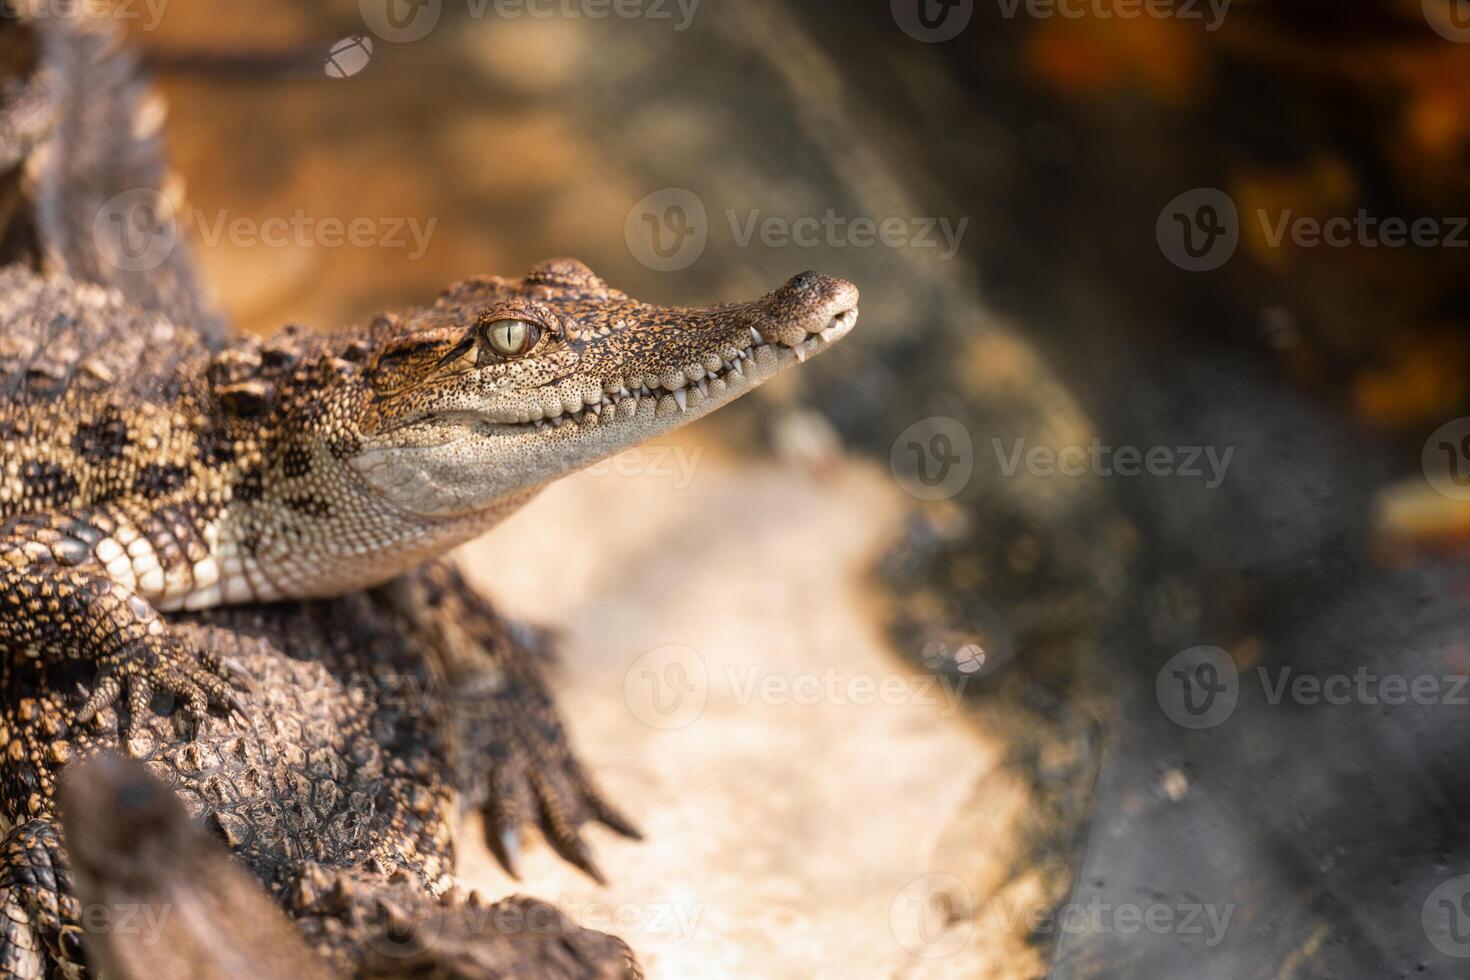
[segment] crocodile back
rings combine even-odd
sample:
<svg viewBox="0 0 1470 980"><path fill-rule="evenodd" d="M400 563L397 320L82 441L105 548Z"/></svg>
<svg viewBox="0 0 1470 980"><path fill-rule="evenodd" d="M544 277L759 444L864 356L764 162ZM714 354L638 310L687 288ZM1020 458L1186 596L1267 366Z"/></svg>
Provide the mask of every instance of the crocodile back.
<svg viewBox="0 0 1470 980"><path fill-rule="evenodd" d="M0 269L0 424L4 421L7 407L62 401L68 394L110 399L121 404L170 404L177 400L191 377L197 377L210 352L199 332L181 326L161 313L143 310L114 289L55 275L44 277L19 264Z"/></svg>
<svg viewBox="0 0 1470 980"><path fill-rule="evenodd" d="M19 160L6 179L10 206L0 215L0 240L9 244L2 257L40 271L113 288L142 309L164 314L180 328L195 331L206 346L216 348L228 341L228 325L207 297L178 215L181 182L168 166L163 144L164 103L142 74L135 53L121 42L116 25L104 17L86 15L88 4L27 19L21 2L22 17L0 23L0 49L9 51L0 68L9 73L34 72L30 77L7 77L0 87L0 131L8 119L24 136L7 141Z"/></svg>

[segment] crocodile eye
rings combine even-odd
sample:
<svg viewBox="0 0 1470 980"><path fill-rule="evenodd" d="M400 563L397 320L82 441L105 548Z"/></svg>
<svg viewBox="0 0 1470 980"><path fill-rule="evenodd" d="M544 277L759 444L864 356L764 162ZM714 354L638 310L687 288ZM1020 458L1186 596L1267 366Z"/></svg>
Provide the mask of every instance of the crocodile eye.
<svg viewBox="0 0 1470 980"><path fill-rule="evenodd" d="M501 319L487 323L484 328L484 337L491 350L504 357L516 357L524 355L534 347L539 337L539 328L534 324L521 319Z"/></svg>

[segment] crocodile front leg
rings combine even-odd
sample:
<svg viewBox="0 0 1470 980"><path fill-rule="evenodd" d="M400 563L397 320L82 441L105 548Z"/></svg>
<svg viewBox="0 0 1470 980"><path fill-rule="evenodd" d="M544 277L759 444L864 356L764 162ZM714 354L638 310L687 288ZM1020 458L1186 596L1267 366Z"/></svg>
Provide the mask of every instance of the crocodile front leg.
<svg viewBox="0 0 1470 980"><path fill-rule="evenodd" d="M82 940L81 913L70 871L63 854L56 825L47 819L35 819L14 827L0 845L0 978L39 978L59 972L67 976L82 976L86 963Z"/></svg>
<svg viewBox="0 0 1470 980"><path fill-rule="evenodd" d="M119 699L126 688L129 739L136 734L156 691L177 697L196 724L202 723L212 703L242 714L242 706L228 682L236 675L210 651L194 649L176 639L149 603L105 573L95 550L105 539L97 528L77 520L26 520L13 522L0 533L0 651L33 658L81 658L97 664L99 679L77 717L84 723Z"/></svg>
<svg viewBox="0 0 1470 980"><path fill-rule="evenodd" d="M446 699L456 731L457 778L465 798L481 805L488 846L508 872L515 876L522 827L535 823L558 854L599 881L604 880L579 829L589 822L599 822L627 838L642 839L638 829L606 800L575 755L562 720L544 680L540 662L549 659L545 636L506 621L463 577L450 561L444 560L426 564L382 590L394 606L430 637L448 688Z"/></svg>

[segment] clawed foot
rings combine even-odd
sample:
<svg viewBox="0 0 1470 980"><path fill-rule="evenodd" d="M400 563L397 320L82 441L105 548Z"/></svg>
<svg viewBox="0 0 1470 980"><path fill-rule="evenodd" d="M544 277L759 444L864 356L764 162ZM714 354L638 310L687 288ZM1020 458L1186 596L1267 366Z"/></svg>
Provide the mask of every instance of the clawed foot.
<svg viewBox="0 0 1470 980"><path fill-rule="evenodd" d="M642 839L634 825L605 800L574 755L569 738L542 675L542 666L554 660L554 636L550 631L508 622L474 591L450 562L432 562L401 579L386 594L390 602L433 639L451 686L451 712L459 729L466 769L462 776L486 801L482 806L487 844L504 868L516 878L523 826L536 823L558 854L601 883L605 880L580 832L584 824L597 822L628 838Z"/></svg>
<svg viewBox="0 0 1470 980"><path fill-rule="evenodd" d="M100 712L114 705L126 693L128 717L125 738L130 741L138 737L145 720L152 714L151 702L155 693L163 693L180 701L184 712L197 731L204 723L212 705L224 708L232 724L250 727L251 721L235 686L248 687L248 678L240 667L207 650L194 648L175 641L165 633L152 636L117 653L101 659L99 681L78 713L78 722L88 723Z"/></svg>
<svg viewBox="0 0 1470 980"><path fill-rule="evenodd" d="M595 821L630 839L642 839L642 835L632 823L607 802L573 754L560 718L534 670L515 670L497 699L505 705L495 737L487 747L491 758L489 794L484 813L487 844L508 872L517 878L521 828L528 823L537 823L546 839L561 856L600 883L606 882L580 832L582 825Z"/></svg>

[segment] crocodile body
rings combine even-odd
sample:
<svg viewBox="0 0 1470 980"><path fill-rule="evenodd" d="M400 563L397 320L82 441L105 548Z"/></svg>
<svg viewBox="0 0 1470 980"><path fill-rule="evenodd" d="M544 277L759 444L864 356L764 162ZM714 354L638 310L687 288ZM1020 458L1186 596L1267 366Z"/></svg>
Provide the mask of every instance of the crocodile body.
<svg viewBox="0 0 1470 980"><path fill-rule="evenodd" d="M545 702L534 658L445 566L434 566L388 592L323 602L214 611L179 623L181 631L239 661L256 683L249 707L256 724L241 732L212 717L192 736L178 718L152 718L127 750L176 794L195 819L188 832L158 833L163 847L150 849L148 827L129 828L126 809L102 801L105 789L67 763L124 747L124 735L112 711L83 726L61 692L77 680L77 663L57 663L47 675L3 678L17 687L0 709L7 745L0 796L30 801L5 843L7 887L0 894L0 965L8 977L79 971L83 949L106 961L132 935L116 920L131 904L117 889L133 888L132 901L155 901L177 916L199 915L182 897L142 896L139 875L170 880L169 890L209 888L215 857L190 852L193 826L239 870L232 892L259 893L258 881L275 902L249 901L290 917L325 970L337 975L397 975L411 962L457 977L636 977L628 950L614 939L578 929L548 908L523 897L491 907L454 889L452 829L464 807L487 805L486 826L533 814L548 828L610 814L564 747L554 715L527 713L527 699ZM507 929L499 911L541 907L550 931ZM193 940L170 944L166 933L160 946L131 954L156 960L196 955ZM62 800L71 859L61 853L57 832L57 798ZM570 952L542 959L543 947L559 944ZM513 812L525 794L539 813ZM271 957L261 949L259 964L240 976L265 969ZM233 928L228 916L212 925L224 934ZM483 799L493 780L505 795Z"/></svg>
<svg viewBox="0 0 1470 980"><path fill-rule="evenodd" d="M519 279L482 278L451 288L435 303L331 336L288 328L267 342L230 336L198 287L186 243L164 208L148 218L176 244L149 270L124 263L135 224L97 220L118 194L172 192L157 140L163 114L107 25L54 12L38 19L0 17L0 201L0 706L0 811L9 827L0 852L0 976L85 975L87 952L124 973L150 970L111 935L91 938L59 830L57 804L70 764L106 749L139 758L250 871L334 973L552 977L636 974L625 947L555 917L517 927L454 892L452 829L461 810L482 808L490 847L512 871L522 826L533 823L563 856L598 876L578 828L591 821L635 833L601 798L573 757L531 649L436 555L496 522L555 477L704 414L844 335L855 317L853 287L809 273L757 302L683 311L640 303L605 285L577 261L552 260ZM128 875L127 840L72 815L85 838L84 887L104 895L148 884ZM430 923L434 944L401 943L416 923ZM522 898L502 911L554 912Z"/></svg>
<svg viewBox="0 0 1470 980"><path fill-rule="evenodd" d="M492 527L551 481L698 418L843 338L857 319L857 289L809 271L757 301L699 308L667 308L634 300L570 258L541 263L522 278L482 277L451 287L431 305L377 317L365 326L322 336L289 326L268 342L218 335L176 285L155 296L128 275L77 276L105 266L110 221L89 241L76 235L66 188L78 182L58 141L72 132L64 125L23 158L41 272L17 262L0 279L0 636L0 652L35 659L80 658L103 668L82 709L84 719L126 695L130 724L139 724L155 690L178 696L196 722L214 705L236 706L229 671L218 659L183 642L157 614L239 603L334 596L384 583ZM127 236L138 218L131 211L115 232Z"/></svg>
<svg viewBox="0 0 1470 980"><path fill-rule="evenodd" d="M122 954L106 938L90 943L58 829L56 805L67 765L100 750L119 750L144 762L247 865L334 972L417 972L475 976L596 976L637 972L628 953L557 918L550 945L587 954L535 958L549 946L540 929L505 929L452 903L453 825L460 810L482 807L491 848L512 867L522 825L535 823L563 857L598 875L578 828L590 820L635 833L600 797L571 754L533 656L438 555L487 529L556 478L706 414L845 336L856 318L856 288L809 272L755 302L671 309L640 302L608 286L575 259L545 261L520 278L481 277L450 288L435 302L332 335L288 327L268 341L230 336L199 289L184 240L163 206L147 212L147 233L166 233L173 246L147 270L130 265L139 214L106 222L117 196L145 189L156 203L172 185L157 146L162 113L105 24L55 15L0 19L0 65L17 75L0 91L0 188L5 206L0 275L0 808L11 826L0 853L0 975L80 974L89 945L104 959ZM384 941L423 921L450 938L383 961Z"/></svg>

